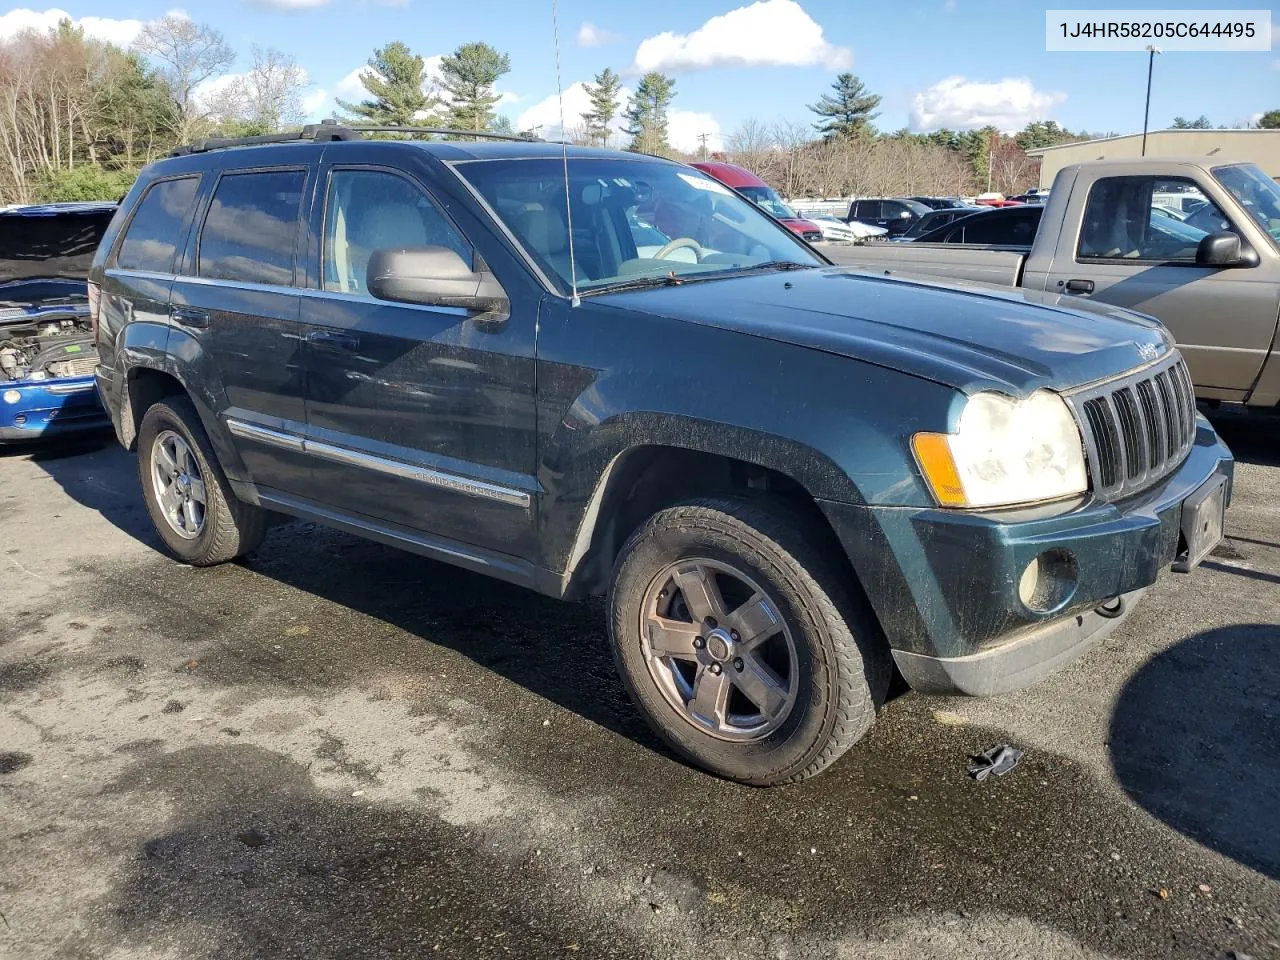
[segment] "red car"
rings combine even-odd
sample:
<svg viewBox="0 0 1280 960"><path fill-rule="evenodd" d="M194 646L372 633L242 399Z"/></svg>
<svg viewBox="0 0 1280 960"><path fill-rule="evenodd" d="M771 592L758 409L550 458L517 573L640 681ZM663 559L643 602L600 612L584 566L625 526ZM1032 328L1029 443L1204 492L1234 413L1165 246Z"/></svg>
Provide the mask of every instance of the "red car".
<svg viewBox="0 0 1280 960"><path fill-rule="evenodd" d="M786 205L772 188L752 172L738 165L721 161L698 161L691 165L741 194L778 220L790 230L807 242L817 242L823 239L822 231L817 224L797 216L796 212Z"/></svg>

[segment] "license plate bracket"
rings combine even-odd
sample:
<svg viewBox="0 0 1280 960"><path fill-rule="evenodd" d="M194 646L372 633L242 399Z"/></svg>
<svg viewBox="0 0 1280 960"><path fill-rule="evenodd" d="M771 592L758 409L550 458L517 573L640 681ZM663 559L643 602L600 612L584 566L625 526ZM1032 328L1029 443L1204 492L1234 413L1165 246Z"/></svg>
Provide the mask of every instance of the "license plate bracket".
<svg viewBox="0 0 1280 960"><path fill-rule="evenodd" d="M1225 520L1227 476L1217 475L1194 492L1182 505L1181 524L1181 535L1187 549L1174 560L1172 568L1175 572L1191 572L1223 540L1225 533Z"/></svg>

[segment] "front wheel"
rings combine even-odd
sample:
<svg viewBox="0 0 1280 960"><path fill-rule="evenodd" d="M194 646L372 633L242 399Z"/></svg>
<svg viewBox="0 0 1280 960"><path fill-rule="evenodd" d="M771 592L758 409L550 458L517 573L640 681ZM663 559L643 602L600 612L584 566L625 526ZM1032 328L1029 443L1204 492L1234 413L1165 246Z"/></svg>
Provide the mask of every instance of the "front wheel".
<svg viewBox="0 0 1280 960"><path fill-rule="evenodd" d="M891 669L887 648L875 624L804 535L805 522L780 508L729 498L691 502L658 512L639 528L620 552L610 593L611 635L618 667L635 703L666 742L685 758L725 778L762 786L798 780L821 771L867 732L887 689Z"/></svg>
<svg viewBox="0 0 1280 960"><path fill-rule="evenodd" d="M261 542L266 530L266 511L237 499L216 460L206 434L192 404L184 397L169 397L147 409L138 431L138 467L143 496L154 526L169 551L180 560L196 566L208 566L231 560L253 549Z"/></svg>

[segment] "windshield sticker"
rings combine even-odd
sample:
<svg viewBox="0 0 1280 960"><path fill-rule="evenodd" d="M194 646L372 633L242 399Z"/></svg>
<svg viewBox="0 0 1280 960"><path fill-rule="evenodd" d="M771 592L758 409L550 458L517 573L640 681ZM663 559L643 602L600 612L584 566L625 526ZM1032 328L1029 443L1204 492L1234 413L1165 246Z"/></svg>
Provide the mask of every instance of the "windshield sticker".
<svg viewBox="0 0 1280 960"><path fill-rule="evenodd" d="M677 172L677 176L696 189L726 195L730 195L731 191L718 181L709 178L690 175L682 172Z"/></svg>

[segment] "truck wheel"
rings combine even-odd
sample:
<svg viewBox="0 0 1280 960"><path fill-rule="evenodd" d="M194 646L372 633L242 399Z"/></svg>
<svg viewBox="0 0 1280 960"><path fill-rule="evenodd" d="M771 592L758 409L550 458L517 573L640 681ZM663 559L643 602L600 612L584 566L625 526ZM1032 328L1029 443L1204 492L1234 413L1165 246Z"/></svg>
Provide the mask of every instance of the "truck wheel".
<svg viewBox="0 0 1280 960"><path fill-rule="evenodd" d="M824 769L867 733L885 696L891 672L888 648L876 624L805 535L806 523L782 509L741 498L699 500L662 510L648 519L628 540L617 559L609 598L611 638L618 667L632 699L662 738L681 756L725 778L762 786L800 780Z"/></svg>
<svg viewBox="0 0 1280 960"><path fill-rule="evenodd" d="M138 436L138 469L144 500L156 530L170 552L181 561L198 566L216 565L253 550L265 535L267 512L236 499L215 457L203 427L192 404L184 397L170 397L149 407L142 419Z"/></svg>

